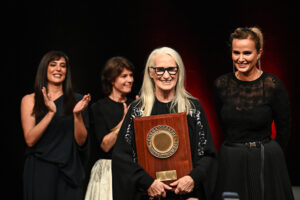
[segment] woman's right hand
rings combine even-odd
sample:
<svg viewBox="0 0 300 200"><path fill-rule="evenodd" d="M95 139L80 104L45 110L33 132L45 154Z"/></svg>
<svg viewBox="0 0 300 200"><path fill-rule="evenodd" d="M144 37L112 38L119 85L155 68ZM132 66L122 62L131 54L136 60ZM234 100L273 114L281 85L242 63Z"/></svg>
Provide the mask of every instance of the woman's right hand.
<svg viewBox="0 0 300 200"><path fill-rule="evenodd" d="M43 86L42 91L44 99L44 102L46 106L49 110L49 112L57 113L56 112L56 106L53 100L51 100L51 96L48 95L46 91L46 88L44 87Z"/></svg>
<svg viewBox="0 0 300 200"><path fill-rule="evenodd" d="M158 180L154 180L154 181L148 189L147 192L148 192L148 196L151 198L158 197L166 197L166 191L164 190L169 190L173 189L169 186Z"/></svg>

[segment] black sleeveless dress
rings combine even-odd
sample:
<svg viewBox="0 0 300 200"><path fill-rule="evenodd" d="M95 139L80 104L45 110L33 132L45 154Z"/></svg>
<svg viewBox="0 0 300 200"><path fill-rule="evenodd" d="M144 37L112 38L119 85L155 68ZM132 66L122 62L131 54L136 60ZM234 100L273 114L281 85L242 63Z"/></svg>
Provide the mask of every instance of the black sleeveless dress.
<svg viewBox="0 0 300 200"><path fill-rule="evenodd" d="M64 105L63 103L64 95L55 100L57 111L55 115L40 139L33 147L27 147L25 154L24 172L23 176L24 190L24 200L56 200L60 199L69 200L67 199L77 200L82 199L82 186L85 175L84 166L87 150L87 143L82 146L78 146L74 137L74 120L73 115L64 115ZM89 121L87 109L85 109L82 114L85 125L88 130ZM82 99L82 95L75 93L74 95L76 102ZM43 118L41 117L35 122L37 123Z"/></svg>

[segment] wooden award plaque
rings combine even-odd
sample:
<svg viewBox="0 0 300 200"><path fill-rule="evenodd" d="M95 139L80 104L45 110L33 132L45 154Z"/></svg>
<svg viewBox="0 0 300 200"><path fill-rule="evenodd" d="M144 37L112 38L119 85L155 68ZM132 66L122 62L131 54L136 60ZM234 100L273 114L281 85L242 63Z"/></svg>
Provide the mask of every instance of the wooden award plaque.
<svg viewBox="0 0 300 200"><path fill-rule="evenodd" d="M168 184L188 174L192 169L192 163L190 145L190 140L188 131L187 118L186 113L173 113L171 114L166 114L143 117L138 117L134 119L134 124L136 145L138 162L149 175L156 179Z"/></svg>

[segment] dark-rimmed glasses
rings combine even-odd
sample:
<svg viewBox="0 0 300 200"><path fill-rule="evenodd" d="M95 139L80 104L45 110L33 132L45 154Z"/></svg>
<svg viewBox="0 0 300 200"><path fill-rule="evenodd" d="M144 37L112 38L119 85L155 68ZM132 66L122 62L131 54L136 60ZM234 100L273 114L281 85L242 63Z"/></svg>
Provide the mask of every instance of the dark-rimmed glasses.
<svg viewBox="0 0 300 200"><path fill-rule="evenodd" d="M174 66L170 67L166 67L168 68L160 67L150 67L152 70L153 68L157 76L162 76L165 72L166 70L169 74L170 75L176 75L177 71L178 73L178 68L177 66Z"/></svg>

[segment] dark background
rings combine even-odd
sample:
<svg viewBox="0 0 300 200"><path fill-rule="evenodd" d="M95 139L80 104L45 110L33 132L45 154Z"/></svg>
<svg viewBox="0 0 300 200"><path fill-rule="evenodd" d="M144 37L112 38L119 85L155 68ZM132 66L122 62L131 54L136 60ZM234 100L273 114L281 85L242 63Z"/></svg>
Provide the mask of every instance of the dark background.
<svg viewBox="0 0 300 200"><path fill-rule="evenodd" d="M298 76L296 72L299 65L300 50L299 45L300 28L298 10L296 4L288 1L190 1L169 1L165 0L135 1L109 0L111 1L73 1L69 3L57 1L37 2L10 2L7 6L1 8L9 14L3 16L2 39L5 44L2 73L4 77L2 98L5 115L3 137L4 148L2 165L8 168L1 171L9 178L4 183L4 192L13 189L13 193L9 193L11 199L22 199L22 176L25 144L20 121L20 103L23 96L32 92L37 67L42 56L49 50L62 50L70 56L74 89L81 94L90 93L94 102L103 96L100 83L100 72L106 60L113 56L124 56L133 62L136 67L135 80L132 96L136 94L141 86L143 69L149 53L155 48L163 46L168 46L177 50L182 57L187 71L186 89L201 101L205 109L217 148L222 138L220 130L217 123L213 105L212 90L213 81L219 76L232 70L231 56L228 41L230 33L239 26L257 26L262 29L265 39L264 54L262 58L262 69L278 76L287 88L290 97L292 112L292 132L288 146L285 150L287 163L292 185L300 185L300 167L298 155L299 149L299 135L296 130L299 117L299 91L296 87Z"/></svg>

